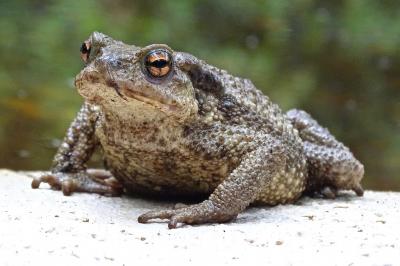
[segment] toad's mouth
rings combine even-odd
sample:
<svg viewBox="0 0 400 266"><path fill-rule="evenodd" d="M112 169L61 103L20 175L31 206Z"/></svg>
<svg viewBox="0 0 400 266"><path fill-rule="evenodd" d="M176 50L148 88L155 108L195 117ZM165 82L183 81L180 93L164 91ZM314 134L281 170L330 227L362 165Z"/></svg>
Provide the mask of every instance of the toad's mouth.
<svg viewBox="0 0 400 266"><path fill-rule="evenodd" d="M168 114L177 112L179 109L177 105L172 103L166 99L160 97L148 95L147 93L141 91L135 90L133 86L127 82L116 82L113 80L107 80L106 85L113 88L118 95L120 97L126 101L128 101L131 99L138 101L151 106L163 112Z"/></svg>
<svg viewBox="0 0 400 266"><path fill-rule="evenodd" d="M169 116L179 116L185 113L184 109L172 99L164 97L155 93L151 93L151 91L138 90L130 81L122 81L113 79L109 77L105 78L99 78L99 73L96 71L82 71L77 76L75 80L75 85L79 92L86 100L95 104L110 102L114 103L117 99L121 99L120 103L131 105L135 105L139 102L147 106L160 111ZM110 96L106 97L102 97L92 91L98 91L99 88L104 88L104 94Z"/></svg>

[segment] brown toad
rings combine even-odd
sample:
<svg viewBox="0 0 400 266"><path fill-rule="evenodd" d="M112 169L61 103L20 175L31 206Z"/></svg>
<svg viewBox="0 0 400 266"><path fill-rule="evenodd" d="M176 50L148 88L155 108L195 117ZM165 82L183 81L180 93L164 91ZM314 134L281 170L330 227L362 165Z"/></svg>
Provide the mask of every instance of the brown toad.
<svg viewBox="0 0 400 266"><path fill-rule="evenodd" d="M123 191L142 195L167 196L210 196L201 203L174 210L157 211L144 214L139 217L139 222L145 222L156 218L169 219L169 227L174 228L179 223L225 222L231 220L252 203L272 205L295 202L303 193L319 193L325 197L334 198L339 189L350 189L360 196L364 193L360 183L364 173L363 166L343 144L339 142L304 111L294 110L284 113L248 80L235 77L186 53L174 51L166 45L155 44L143 48L125 44L95 31L81 47L81 56L87 66L76 76L75 85L86 101L70 127L64 140L55 157L51 174L33 180L32 187L37 188L41 182L46 182L68 195L75 191L105 194L118 194ZM86 169L86 164L96 147L102 147L105 164L113 178L105 171L91 171Z"/></svg>

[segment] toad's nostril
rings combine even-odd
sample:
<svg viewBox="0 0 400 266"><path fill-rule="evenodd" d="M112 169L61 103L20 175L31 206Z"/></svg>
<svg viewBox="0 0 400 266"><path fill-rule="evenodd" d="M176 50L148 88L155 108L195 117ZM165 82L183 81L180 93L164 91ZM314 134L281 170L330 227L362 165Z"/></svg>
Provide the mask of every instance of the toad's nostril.
<svg viewBox="0 0 400 266"><path fill-rule="evenodd" d="M80 50L81 54L80 55L82 59L85 63L88 61L91 49L91 45L89 41L86 41L81 45Z"/></svg>

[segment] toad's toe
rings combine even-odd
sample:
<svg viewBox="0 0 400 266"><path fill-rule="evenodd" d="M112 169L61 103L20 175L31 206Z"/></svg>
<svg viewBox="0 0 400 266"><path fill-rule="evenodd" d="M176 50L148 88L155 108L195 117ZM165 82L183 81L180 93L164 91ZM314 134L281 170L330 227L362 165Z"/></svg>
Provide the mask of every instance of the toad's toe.
<svg viewBox="0 0 400 266"><path fill-rule="evenodd" d="M105 195L114 196L122 194L122 185L118 181L111 177L107 178L96 178L96 176L89 176L87 172L71 173L63 173L59 172L45 175L33 179L31 185L34 189L38 188L42 182L50 185L52 189L61 190L65 196L69 196L74 192L82 192L95 193Z"/></svg>
<svg viewBox="0 0 400 266"><path fill-rule="evenodd" d="M215 222L220 223L229 221L233 219L237 216L237 213L227 212L221 209L215 208L211 202L208 200L201 203L173 210L153 211L144 214L138 217L138 223L145 223L151 220L156 219L169 219L168 226L171 229L176 228L179 223L190 224L194 224L211 223Z"/></svg>
<svg viewBox="0 0 400 266"><path fill-rule="evenodd" d="M357 196L362 197L364 194L364 190L362 186L360 185L362 184L357 183L359 184L355 184L352 189L356 194Z"/></svg>
<svg viewBox="0 0 400 266"><path fill-rule="evenodd" d="M337 191L335 188L328 186L326 186L322 188L320 192L323 197L329 199L335 199L337 195L338 192Z"/></svg>

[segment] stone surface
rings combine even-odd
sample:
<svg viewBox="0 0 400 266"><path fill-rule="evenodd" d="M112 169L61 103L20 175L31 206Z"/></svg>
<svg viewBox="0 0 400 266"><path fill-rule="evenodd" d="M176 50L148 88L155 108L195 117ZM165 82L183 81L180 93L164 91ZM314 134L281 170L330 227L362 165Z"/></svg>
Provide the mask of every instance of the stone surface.
<svg viewBox="0 0 400 266"><path fill-rule="evenodd" d="M164 222L145 224L137 224L137 216L149 210L155 210L172 207L175 203L154 201L125 197L110 198L91 194L74 194L70 197L65 197L58 191L49 190L44 184L40 190L31 190L29 176L37 174L32 172L18 173L0 169L0 265L56 264L65 265L240 265L400 265L400 193L367 191L362 198L355 197L352 193L346 194L335 200L328 200L304 198L294 205L277 206L272 208L260 207L251 207L231 223L194 226L186 226L170 231Z"/></svg>

